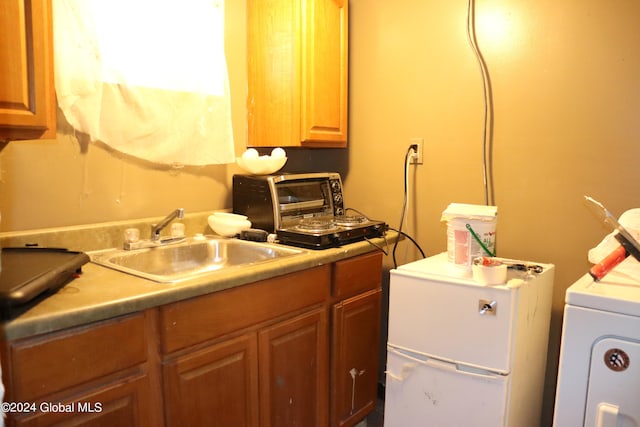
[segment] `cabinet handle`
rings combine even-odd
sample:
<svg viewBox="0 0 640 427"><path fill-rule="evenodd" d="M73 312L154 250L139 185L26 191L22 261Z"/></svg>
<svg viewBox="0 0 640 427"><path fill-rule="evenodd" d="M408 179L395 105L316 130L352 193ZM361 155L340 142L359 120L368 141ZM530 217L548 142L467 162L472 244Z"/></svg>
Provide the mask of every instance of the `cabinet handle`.
<svg viewBox="0 0 640 427"><path fill-rule="evenodd" d="M357 370L356 368L352 368L349 372L352 378L352 393L351 406L351 410L350 414L353 414L355 410L355 402L356 382L356 377L358 376L362 376L365 372L365 370Z"/></svg>

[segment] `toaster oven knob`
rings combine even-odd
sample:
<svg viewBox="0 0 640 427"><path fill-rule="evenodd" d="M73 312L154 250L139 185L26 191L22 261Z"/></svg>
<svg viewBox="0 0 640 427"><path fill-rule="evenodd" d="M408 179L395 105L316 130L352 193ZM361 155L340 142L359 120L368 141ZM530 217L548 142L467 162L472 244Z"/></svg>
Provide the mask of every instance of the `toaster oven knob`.
<svg viewBox="0 0 640 427"><path fill-rule="evenodd" d="M342 195L339 193L335 193L333 196L334 202L338 204L342 202Z"/></svg>

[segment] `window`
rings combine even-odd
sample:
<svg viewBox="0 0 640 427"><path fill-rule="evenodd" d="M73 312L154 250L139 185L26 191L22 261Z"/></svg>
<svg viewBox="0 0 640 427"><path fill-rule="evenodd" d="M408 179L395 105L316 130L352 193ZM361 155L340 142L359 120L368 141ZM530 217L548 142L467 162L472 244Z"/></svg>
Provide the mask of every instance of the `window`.
<svg viewBox="0 0 640 427"><path fill-rule="evenodd" d="M55 0L54 5L56 88L59 104L66 118L75 129L89 135L93 141L100 141L123 153L158 163L199 165L234 162L227 69L224 53L224 0L75 0Z"/></svg>

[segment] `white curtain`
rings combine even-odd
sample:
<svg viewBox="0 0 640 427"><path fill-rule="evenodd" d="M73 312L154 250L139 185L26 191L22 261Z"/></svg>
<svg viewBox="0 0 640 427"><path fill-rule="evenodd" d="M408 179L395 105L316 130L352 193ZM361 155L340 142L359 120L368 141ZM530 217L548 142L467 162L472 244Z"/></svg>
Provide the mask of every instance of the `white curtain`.
<svg viewBox="0 0 640 427"><path fill-rule="evenodd" d="M234 163L234 154L228 78L224 49L224 0L54 0L55 85L59 105L67 120L76 130L88 134L93 141L99 140L117 150L136 157L162 164L197 165Z"/></svg>

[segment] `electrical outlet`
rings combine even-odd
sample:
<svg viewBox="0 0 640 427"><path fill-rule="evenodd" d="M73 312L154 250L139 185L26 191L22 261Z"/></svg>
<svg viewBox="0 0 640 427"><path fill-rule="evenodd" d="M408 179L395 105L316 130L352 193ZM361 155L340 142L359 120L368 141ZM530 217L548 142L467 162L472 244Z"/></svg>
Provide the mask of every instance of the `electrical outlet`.
<svg viewBox="0 0 640 427"><path fill-rule="evenodd" d="M417 146L417 151L413 153L410 163L418 165L419 164L423 164L423 149L424 139L422 138L411 138L410 141L410 146L415 145Z"/></svg>

